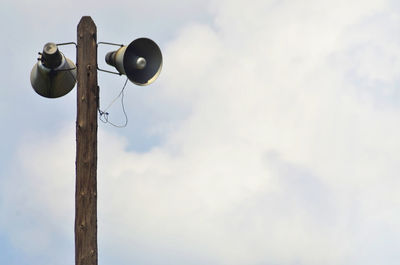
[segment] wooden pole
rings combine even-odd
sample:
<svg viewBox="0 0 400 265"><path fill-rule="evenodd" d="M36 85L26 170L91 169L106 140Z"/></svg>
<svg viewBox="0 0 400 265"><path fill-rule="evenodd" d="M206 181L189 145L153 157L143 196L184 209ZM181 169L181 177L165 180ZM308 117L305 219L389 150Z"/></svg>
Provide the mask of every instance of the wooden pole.
<svg viewBox="0 0 400 265"><path fill-rule="evenodd" d="M96 26L91 17L86 16L81 19L77 29L77 110L76 133L76 180L75 209L75 265L98 265L97 238L97 182L96 178L97 172L97 114L98 108L99 90L97 82L97 45Z"/></svg>

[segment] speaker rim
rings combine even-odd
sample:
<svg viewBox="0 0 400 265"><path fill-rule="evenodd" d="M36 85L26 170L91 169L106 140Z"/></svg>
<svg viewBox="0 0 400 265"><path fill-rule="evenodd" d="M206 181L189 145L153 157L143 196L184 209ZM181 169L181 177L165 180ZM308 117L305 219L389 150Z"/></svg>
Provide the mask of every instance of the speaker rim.
<svg viewBox="0 0 400 265"><path fill-rule="evenodd" d="M162 52L157 43L150 39L145 37L135 39L129 44L124 52L123 61L124 71L129 80L135 84L141 86L145 86L150 84L156 80L160 74L162 69L163 61ZM139 78L141 74L146 74L141 71L149 71L148 66L142 69L135 69L130 61L133 56L136 57L144 57L148 64L155 63L159 64L154 67L156 68L151 74L151 75L145 78ZM153 60L149 60L146 56L137 53L143 45L147 47L150 45L152 47L148 48L145 52L149 53L153 53L155 57ZM159 62L152 62L156 60Z"/></svg>

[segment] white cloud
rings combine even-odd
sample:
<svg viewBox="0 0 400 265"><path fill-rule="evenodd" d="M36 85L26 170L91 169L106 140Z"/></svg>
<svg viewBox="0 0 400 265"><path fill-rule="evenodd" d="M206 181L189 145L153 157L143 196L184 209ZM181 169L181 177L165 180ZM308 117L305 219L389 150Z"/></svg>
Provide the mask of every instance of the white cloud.
<svg viewBox="0 0 400 265"><path fill-rule="evenodd" d="M197 264L199 260L209 264L376 264L385 256L385 264L395 264L397 252L388 246L398 244L400 215L394 211L400 204L397 181L399 146L399 101L382 96L378 107L376 95L387 89L394 95L399 91L393 84L399 77L394 69L399 63L399 38L395 37L395 26L379 30L385 23L398 21L385 1L287 1L254 1L250 4L242 1L214 1L210 7L215 15L215 26L196 24L188 25L166 48L160 90L150 101L162 113L170 109L184 111L172 124L155 124L156 131L165 134L165 142L144 154L125 150L129 140L100 131L99 146L99 231L104 253L128 260L135 260L141 255L135 248L147 254L141 259L150 263ZM72 206L71 193L73 166L73 130L67 129L65 133L29 144L20 160L25 171L36 177L27 180L26 192L33 192L32 204L39 202L50 215L45 222L57 226L58 221L70 218ZM367 84L375 83L380 83L371 90ZM23 209L33 206L19 202ZM60 149L65 155L57 157Z"/></svg>

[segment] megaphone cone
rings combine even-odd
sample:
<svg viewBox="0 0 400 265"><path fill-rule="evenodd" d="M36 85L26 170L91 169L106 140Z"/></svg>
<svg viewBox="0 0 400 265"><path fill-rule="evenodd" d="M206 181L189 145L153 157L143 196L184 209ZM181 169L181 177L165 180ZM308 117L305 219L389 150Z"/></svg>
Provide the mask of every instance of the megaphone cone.
<svg viewBox="0 0 400 265"><path fill-rule="evenodd" d="M140 38L131 42L128 46L124 46L115 51L107 53L105 59L108 64L113 66L118 70L120 74L125 74L132 83L143 86L154 82L160 74L162 66L162 54L157 44L149 38Z"/></svg>
<svg viewBox="0 0 400 265"><path fill-rule="evenodd" d="M55 43L47 43L44 47L43 52L37 63L33 66L30 77L32 87L41 96L49 98L55 98L63 96L72 90L76 82L76 67L74 63L59 52L59 51Z"/></svg>

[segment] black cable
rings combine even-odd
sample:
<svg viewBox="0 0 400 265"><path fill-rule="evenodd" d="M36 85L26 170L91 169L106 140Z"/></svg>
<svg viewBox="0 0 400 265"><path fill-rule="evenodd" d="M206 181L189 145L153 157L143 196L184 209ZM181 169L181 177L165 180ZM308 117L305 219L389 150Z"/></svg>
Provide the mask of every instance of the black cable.
<svg viewBox="0 0 400 265"><path fill-rule="evenodd" d="M127 84L128 78L127 78L120 93L118 95L108 106L103 112L100 108L98 108L99 116L100 114L99 119L104 123L108 123L113 126L118 128L122 128L126 127L128 123L128 119L125 108L124 103L124 90ZM109 114L110 113L106 112L115 102L120 96L121 98L121 102L122 108L125 118L125 123L122 125L117 125L109 121L109 117L108 119Z"/></svg>

